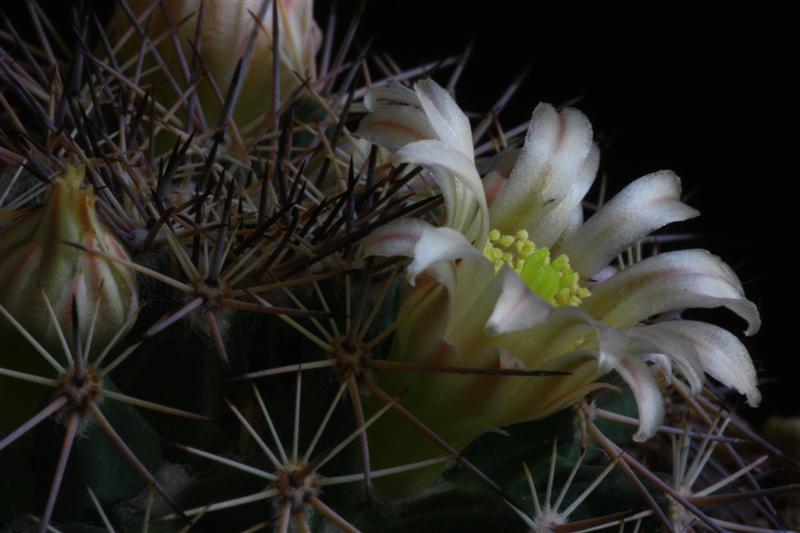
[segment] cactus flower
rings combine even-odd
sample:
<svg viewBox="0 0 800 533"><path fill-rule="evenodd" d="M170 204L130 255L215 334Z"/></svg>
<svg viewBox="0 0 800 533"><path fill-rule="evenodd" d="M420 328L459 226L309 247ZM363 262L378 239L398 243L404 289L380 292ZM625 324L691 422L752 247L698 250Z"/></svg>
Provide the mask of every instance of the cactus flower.
<svg viewBox="0 0 800 533"><path fill-rule="evenodd" d="M653 173L632 182L584 222L581 202L595 178L599 157L589 120L572 107L559 112L546 103L535 107L523 149L497 156L483 180L476 169L469 121L447 92L430 80L418 82L413 91L398 84L371 89L365 100L369 113L361 122L359 134L393 151L395 163L419 164L438 184L446 204L446 224L440 228L420 219L405 219L379 229L367 238L362 252L367 256L403 256L411 258L389 359L427 366L562 371L562 376L495 376L383 370L375 375L380 386L392 392L405 391L403 405L458 450L483 433L509 424L539 419L571 405L602 384L597 380L614 369L630 386L639 409L638 442L652 437L663 420L664 404L657 371L668 380L678 372L697 394L707 374L745 395L752 406L760 402L755 370L745 346L731 333L709 323L668 319L682 309L726 307L748 321L747 335L755 333L761 324L756 307L745 298L740 282L728 265L704 250L675 251L651 257L618 271L608 265L623 251L659 227L696 216L698 212L680 201L680 180L670 170ZM396 418L387 417L370 430L371 450L376 467L418 460L437 453L415 430Z"/></svg>
<svg viewBox="0 0 800 533"><path fill-rule="evenodd" d="M271 110L273 85L272 50L273 37L272 12L276 4L279 10L280 58L280 92L286 96L308 79L314 79L316 75L314 57L321 44L321 33L313 18L313 3L309 0L290 0L268 1L264 16L258 19L265 3L261 0L165 0L162 8L156 0L129 0L128 4L137 17L150 13L149 38L157 42L173 27L186 62L190 65L194 52L191 44L199 37L197 48L202 56L205 70L213 79L220 92L224 96L247 46L257 20L259 25L251 62L245 76L234 118L242 126ZM169 71L181 87L189 86L182 72L181 59L172 39L160 40L157 50ZM201 80L197 88L202 106L211 125L215 125L223 106L208 80ZM165 92L160 102L176 102L177 98L162 78L156 85L159 90ZM118 10L117 19L121 29L129 28L131 23L127 15ZM198 35L197 15L202 3L203 11Z"/></svg>
<svg viewBox="0 0 800 533"><path fill-rule="evenodd" d="M0 232L0 304L46 348L54 352L61 352L58 334L50 318L45 296L52 306L63 331L70 335L72 330L72 303L75 299L80 321L81 335L85 342L96 306L100 306L100 318L94 328L93 345L102 349L138 309L136 274L121 264L89 254L65 244L71 242L102 250L115 257L128 261L128 256L120 243L98 219L95 207L96 198L90 185L83 188L84 173L82 168L69 168L64 175L54 180L43 206L27 214Z"/></svg>

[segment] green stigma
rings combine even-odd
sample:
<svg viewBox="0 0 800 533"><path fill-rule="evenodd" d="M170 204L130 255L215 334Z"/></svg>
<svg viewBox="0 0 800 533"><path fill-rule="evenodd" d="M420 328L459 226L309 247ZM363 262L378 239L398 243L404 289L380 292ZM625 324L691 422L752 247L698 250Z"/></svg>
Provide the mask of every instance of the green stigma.
<svg viewBox="0 0 800 533"><path fill-rule="evenodd" d="M514 235L504 235L494 228L489 234L483 253L492 263L496 272L506 264L515 270L531 290L554 306L579 305L583 298L590 296L590 291L579 284L579 276L570 266L568 257L563 254L552 260L549 249L545 247L538 247L530 240L527 230L520 230Z"/></svg>

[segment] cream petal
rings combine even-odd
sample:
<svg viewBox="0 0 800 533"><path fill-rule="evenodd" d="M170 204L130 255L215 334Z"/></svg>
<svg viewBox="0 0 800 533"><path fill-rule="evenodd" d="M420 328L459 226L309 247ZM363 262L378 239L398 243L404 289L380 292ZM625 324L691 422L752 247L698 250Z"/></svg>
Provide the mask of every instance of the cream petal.
<svg viewBox="0 0 800 533"><path fill-rule="evenodd" d="M499 193L506 185L520 153L521 149L509 149L498 154L480 169L485 175L483 179L483 184L488 206L490 207Z"/></svg>
<svg viewBox="0 0 800 533"><path fill-rule="evenodd" d="M609 371L621 357L622 347L625 342L624 334L614 328L593 320L592 325L594 329L596 342L598 347L597 354L599 371L604 372Z"/></svg>
<svg viewBox="0 0 800 533"><path fill-rule="evenodd" d="M417 218L404 218L380 227L369 234L363 241L362 256L380 256L391 257L396 256L413 257L416 245L424 233L436 229L430 224Z"/></svg>
<svg viewBox="0 0 800 533"><path fill-rule="evenodd" d="M680 201L680 180L672 171L660 171L640 178L628 185L598 211L559 248L559 252L567 254L570 258L571 264L584 278L590 278L626 248L655 230L667 224L695 217L700 213Z"/></svg>
<svg viewBox="0 0 800 533"><path fill-rule="evenodd" d="M587 313L576 307L565 306L553 309L547 320L536 325L531 329L517 333L508 341L510 350L526 362L529 367L538 368L561 356L580 350L589 349L593 351L598 361L597 365L601 374L614 368L625 351L628 341L626 336L614 328L595 320Z"/></svg>
<svg viewBox="0 0 800 533"><path fill-rule="evenodd" d="M590 290L594 290L594 287L610 279L619 272L614 266L610 266L605 267L598 272L594 275L592 277L587 284L587 288Z"/></svg>
<svg viewBox="0 0 800 533"><path fill-rule="evenodd" d="M732 388L746 397L749 405L755 408L760 402L762 393L758 390L756 371L746 348L735 335L722 328L711 324L695 321L680 320L661 323L647 327L660 329L666 335L681 339L693 347L705 372L726 386Z"/></svg>
<svg viewBox="0 0 800 533"><path fill-rule="evenodd" d="M481 181L473 161L444 142L435 140L422 140L408 144L399 150L394 157L397 163L411 163L431 167L439 167L454 175L456 179L462 182L473 194L477 198L485 199Z"/></svg>
<svg viewBox="0 0 800 533"><path fill-rule="evenodd" d="M417 275L427 270L437 263L459 259L475 259L481 264L485 264L485 270L493 269L492 264L466 240L462 234L450 228L444 227L438 227L423 233L416 244L414 251L414 259L407 269L407 274L412 284Z"/></svg>
<svg viewBox="0 0 800 533"><path fill-rule="evenodd" d="M639 419L639 426L633 437L633 441L640 442L645 441L652 437L656 432L664 418L664 402L658 382L652 371L646 363L634 356L628 356L620 359L619 363L616 367L616 371L626 382L634 395L637 404Z"/></svg>
<svg viewBox="0 0 800 533"><path fill-rule="evenodd" d="M438 283L445 287L448 294L448 315L451 308L452 310L452 302L458 291L456 289L456 274L454 270L454 266L450 261L442 260L433 263L423 270L412 274L410 265L407 271L408 280L411 285L415 285L417 276L423 272L428 274Z"/></svg>
<svg viewBox="0 0 800 533"><path fill-rule="evenodd" d="M482 183L475 165L469 121L448 92L431 80L422 80L415 85L415 93L397 84L374 88L368 91L365 104L372 112L362 119L358 132L361 136L395 152L395 163L413 163L430 169L444 196L447 209L447 225L461 232L481 249L489 232L489 215Z"/></svg>
<svg viewBox="0 0 800 533"><path fill-rule="evenodd" d="M407 144L420 140L434 138L436 134L423 112L417 108L400 106L382 106L375 111L366 115L359 124L357 135L389 150L395 152Z"/></svg>
<svg viewBox="0 0 800 533"><path fill-rule="evenodd" d="M676 362L681 373L689 383L692 393L696 394L701 391L704 380L704 369L699 355L693 345L681 336L676 335L666 326L671 324L667 322L634 328L626 332L631 342L628 348L628 353L650 356L656 355L665 358L670 368L665 367L662 360L656 361L671 380L672 362Z"/></svg>
<svg viewBox="0 0 800 533"><path fill-rule="evenodd" d="M578 205L573 211L572 214L567 221L566 225L560 237L551 247L556 248L559 246L570 236L578 230L582 226L584 222L583 209L582 205Z"/></svg>
<svg viewBox="0 0 800 533"><path fill-rule="evenodd" d="M364 104L368 111L373 112L390 105L402 105L420 108L420 103L419 99L414 91L395 81L391 81L384 85L371 87L364 95Z"/></svg>
<svg viewBox="0 0 800 533"><path fill-rule="evenodd" d="M484 307L483 303L478 303L481 298L489 298L493 304L500 291L499 287L495 289L494 285L499 285L495 275L493 266L481 254L481 258L474 256L460 261L455 271L455 285L462 289L452 292L451 304L452 314L451 321L453 329L458 329L463 322L465 315L482 315L475 320L481 321L479 328L485 323L491 311L490 305L486 312L481 311Z"/></svg>
<svg viewBox="0 0 800 533"><path fill-rule="evenodd" d="M493 336L527 329L546 320L552 311L552 307L543 299L531 291L518 274L506 265L502 268L498 274L502 279L502 289L494 309L485 327L487 334Z"/></svg>
<svg viewBox="0 0 800 533"><path fill-rule="evenodd" d="M568 229L572 229L571 233L578 229L583 221L582 201L594 181L598 166L600 153L596 145L592 145L588 155L562 201L527 228L531 239L538 246L551 247L557 244Z"/></svg>
<svg viewBox="0 0 800 533"><path fill-rule="evenodd" d="M464 349L466 366L483 367L496 359L497 343L495 339L486 334L485 326L494 308L502 286L501 279L493 275L493 270L491 278L481 277L478 283L467 285L457 284L457 289L449 302L449 314L446 335ZM465 309L460 304L467 298L461 298L467 291L475 296Z"/></svg>
<svg viewBox="0 0 800 533"><path fill-rule="evenodd" d="M281 36L285 43L281 51L291 60L287 63L302 76L310 75L316 78L314 57L319 49L322 39L321 31L313 19L313 3L307 2L278 2L277 5L281 8L279 12L281 16L282 32ZM273 3L268 9L265 21L271 21L272 17L271 9L277 4ZM252 8L252 12L257 12L261 5L257 4ZM262 29L266 26L262 20Z"/></svg>
<svg viewBox="0 0 800 533"><path fill-rule="evenodd" d="M444 142L437 140L423 140L406 145L395 154L395 161L416 164L437 169L436 178L445 194L450 225L464 234L479 247L483 246L489 231L489 216L481 180L473 161ZM468 231L473 227L477 228L474 235ZM477 214L479 218L477 223L473 220Z"/></svg>
<svg viewBox="0 0 800 533"><path fill-rule="evenodd" d="M726 307L748 322L747 335L753 335L760 328L760 319L756 306L745 298L740 282L731 269L717 257L704 250L683 250L662 254L646 259L619 273L593 288L592 295L583 301L582 307L595 318L621 328L630 327L653 315L691 308L705 308Z"/></svg>
<svg viewBox="0 0 800 533"><path fill-rule="evenodd" d="M546 213L560 204L574 187L577 180L588 172L593 178L597 168L597 159L593 159L587 164L593 146L591 125L586 117L576 109L568 108L559 113L550 104L540 103L534 111L524 145L508 181L495 198L491 210L493 226L503 232L512 234L521 228L531 228Z"/></svg>
<svg viewBox="0 0 800 533"><path fill-rule="evenodd" d="M504 186L507 181L507 178L497 171L490 171L483 179L484 190L487 201L487 205L491 206L494 198L497 194Z"/></svg>
<svg viewBox="0 0 800 533"><path fill-rule="evenodd" d="M492 264L458 232L448 227L436 227L418 219L411 218L399 220L377 229L365 238L362 250L362 256L393 256L410 257L414 259L405 271L411 285L415 285L417 278L426 271L432 278L445 287L448 293L448 320L471 309L475 301L482 296L484 289L488 287L494 278L494 273ZM467 290L458 290L461 285ZM457 266L454 260L460 260Z"/></svg>
<svg viewBox="0 0 800 533"><path fill-rule="evenodd" d="M425 79L417 82L414 87L420 103L432 127L441 141L460 152L470 160L474 160L472 133L468 119L449 93L435 82L429 79Z"/></svg>
<svg viewBox="0 0 800 533"><path fill-rule="evenodd" d="M641 355L642 360L652 363L660 369L663 373L667 383L671 383L673 374L672 369L672 362L669 357L662 353L654 352Z"/></svg>
<svg viewBox="0 0 800 533"><path fill-rule="evenodd" d="M452 242L444 243L447 237L452 235L439 235L429 236L441 229L419 219L410 218L398 220L375 230L365 238L362 247L362 256L366 257L373 256L393 257L397 256L415 258L406 270L406 274L410 284L414 285L419 274L427 270L433 279L445 286L450 295L454 294L455 282L455 275L452 265L447 262L435 261L420 265L416 260L417 253L421 253L424 262L431 255L426 253L429 249L428 243L432 241L438 241L446 247L439 251L446 253L453 252L452 247L458 247L459 239L453 237ZM418 248L419 242L423 242L422 248ZM424 239L424 235L429 235L428 240Z"/></svg>
<svg viewBox="0 0 800 533"><path fill-rule="evenodd" d="M492 157L488 163L486 163L486 169L487 173L498 172L506 181L510 176L522 151L522 148L509 148Z"/></svg>

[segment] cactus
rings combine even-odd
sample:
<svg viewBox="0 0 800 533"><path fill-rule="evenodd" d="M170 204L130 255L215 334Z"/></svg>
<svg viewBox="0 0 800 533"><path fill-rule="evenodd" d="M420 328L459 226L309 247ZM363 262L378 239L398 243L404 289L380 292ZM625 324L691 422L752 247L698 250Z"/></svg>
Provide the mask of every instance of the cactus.
<svg viewBox="0 0 800 533"><path fill-rule="evenodd" d="M502 142L473 147L487 135L486 120L473 127L450 93L428 77L439 77L456 87L466 56L407 70L376 69L370 50L353 47L360 11L350 20L341 42L329 37L323 47L309 2L121 2L110 20L101 20L85 5L74 10L75 31L61 34L38 3L27 4L37 39L30 41L9 22L0 34L0 446L0 530L115 531L592 531L607 528L623 531L787 531L780 497L799 488L795 462L754 432L727 405L731 388L755 405L761 399L749 353L735 335L719 327L678 317L683 308L727 307L748 321L747 334L755 333L761 320L731 268L705 251L670 252L646 259L648 232L698 214L681 201L678 177L665 170L633 182L584 223L582 202L596 176L599 151L588 120L580 111L539 104L526 135L503 131ZM335 12L325 30L336 36Z"/></svg>

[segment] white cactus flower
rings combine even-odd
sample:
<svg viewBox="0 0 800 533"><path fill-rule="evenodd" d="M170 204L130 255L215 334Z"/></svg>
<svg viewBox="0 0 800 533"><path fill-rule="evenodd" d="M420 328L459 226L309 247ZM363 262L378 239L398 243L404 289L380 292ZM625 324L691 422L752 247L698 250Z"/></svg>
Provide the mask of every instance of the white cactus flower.
<svg viewBox="0 0 800 533"><path fill-rule="evenodd" d="M365 101L370 113L362 120L358 134L394 152L394 162L421 165L436 181L445 199L447 225L440 228L420 219L403 219L373 232L363 247L364 256L405 256L412 259L398 317L399 324L390 356L393 360L458 367L563 371L570 375L554 377L463 376L435 373L386 373L377 378L407 392L402 403L459 450L492 427L541 418L577 402L591 389L605 386L597 380L614 369L631 387L639 408L638 442L651 438L663 420L664 404L657 371L670 380L674 369L699 393L706 373L746 396L750 406L760 402L756 373L746 348L732 333L711 324L687 320L645 322L651 317L685 309L727 307L747 321L747 336L756 332L761 324L756 306L746 299L739 279L725 263L705 250L674 251L651 257L618 271L608 266L620 253L661 226L697 216L699 212L680 201L680 179L671 171L658 171L635 180L584 222L582 201L595 179L599 157L588 118L575 108L558 111L544 102L535 108L523 149L497 158L483 180L476 169L469 121L449 94L433 81L423 80L411 90L398 84L370 89Z"/></svg>

